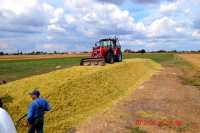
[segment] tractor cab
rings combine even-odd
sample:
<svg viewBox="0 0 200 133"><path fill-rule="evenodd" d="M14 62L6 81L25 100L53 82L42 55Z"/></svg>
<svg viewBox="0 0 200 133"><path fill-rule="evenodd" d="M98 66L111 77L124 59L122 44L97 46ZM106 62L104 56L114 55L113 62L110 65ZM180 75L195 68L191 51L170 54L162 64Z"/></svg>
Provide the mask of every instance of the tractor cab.
<svg viewBox="0 0 200 133"><path fill-rule="evenodd" d="M115 48L116 47L120 47L119 40L116 38L112 39L108 38L110 39L102 39L99 41L95 43L95 47L99 47L97 46L102 47L110 47Z"/></svg>

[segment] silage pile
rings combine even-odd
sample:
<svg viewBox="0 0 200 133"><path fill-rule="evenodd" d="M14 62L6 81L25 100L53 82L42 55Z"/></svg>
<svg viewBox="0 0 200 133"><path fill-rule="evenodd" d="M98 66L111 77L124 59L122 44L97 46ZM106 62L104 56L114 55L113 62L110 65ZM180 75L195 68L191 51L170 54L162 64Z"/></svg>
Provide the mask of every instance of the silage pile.
<svg viewBox="0 0 200 133"><path fill-rule="evenodd" d="M103 66L83 66L77 66L70 68L56 71L41 75L31 77L9 83L5 85L0 86L0 97L4 96L8 96L13 98L12 102L7 104L7 108L9 112L15 121L26 112L27 106L30 101L28 94L32 89L32 88L39 87L43 97L47 98L52 108L52 112L46 113L46 118L45 131L49 133L54 132L63 132L70 128L74 126L86 118L99 111L111 105L113 101L115 101L121 97L127 94L135 88L135 86L147 79L161 67L154 62L150 60L138 59L132 59L130 60L124 60L123 62L110 65ZM19 131L22 132L23 128Z"/></svg>

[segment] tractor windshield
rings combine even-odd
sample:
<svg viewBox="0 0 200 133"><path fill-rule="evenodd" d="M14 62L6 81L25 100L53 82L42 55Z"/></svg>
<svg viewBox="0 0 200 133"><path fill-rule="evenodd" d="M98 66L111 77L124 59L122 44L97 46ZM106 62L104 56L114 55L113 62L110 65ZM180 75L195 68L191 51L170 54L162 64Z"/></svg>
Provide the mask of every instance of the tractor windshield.
<svg viewBox="0 0 200 133"><path fill-rule="evenodd" d="M111 41L101 41L97 44L100 46L111 46L109 45L113 46L113 42Z"/></svg>

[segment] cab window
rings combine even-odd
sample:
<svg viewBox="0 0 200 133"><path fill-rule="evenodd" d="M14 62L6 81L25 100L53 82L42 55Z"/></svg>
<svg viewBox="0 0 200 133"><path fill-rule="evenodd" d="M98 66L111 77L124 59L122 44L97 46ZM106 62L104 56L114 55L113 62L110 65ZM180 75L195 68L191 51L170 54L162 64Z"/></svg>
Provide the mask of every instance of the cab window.
<svg viewBox="0 0 200 133"><path fill-rule="evenodd" d="M103 41L99 42L100 44L100 46L105 46L103 47L107 46L111 46L109 45L113 46L114 45L112 41L108 40L110 41Z"/></svg>

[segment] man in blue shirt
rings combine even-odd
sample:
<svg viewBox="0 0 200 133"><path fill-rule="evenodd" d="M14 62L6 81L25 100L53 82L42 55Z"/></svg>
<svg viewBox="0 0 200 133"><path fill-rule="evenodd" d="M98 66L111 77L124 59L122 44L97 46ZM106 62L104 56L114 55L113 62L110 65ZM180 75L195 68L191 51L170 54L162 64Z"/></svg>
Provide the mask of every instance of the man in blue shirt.
<svg viewBox="0 0 200 133"><path fill-rule="evenodd" d="M28 129L28 133L35 133L36 130L37 132L38 133L43 133L44 116L44 115L46 111L50 111L50 108L47 101L45 99L41 98L40 97L40 93L39 91L35 89L36 90L34 90L30 93L29 94L31 97L33 101L31 103L28 108L27 117L27 122L29 127Z"/></svg>

